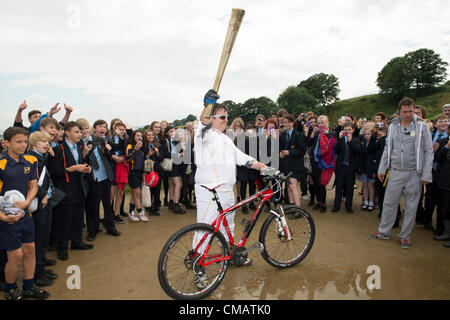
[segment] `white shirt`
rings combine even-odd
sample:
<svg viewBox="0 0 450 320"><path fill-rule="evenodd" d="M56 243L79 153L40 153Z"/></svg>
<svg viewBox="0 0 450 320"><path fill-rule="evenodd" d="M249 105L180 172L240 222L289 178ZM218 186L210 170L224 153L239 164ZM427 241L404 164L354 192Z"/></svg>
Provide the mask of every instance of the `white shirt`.
<svg viewBox="0 0 450 320"><path fill-rule="evenodd" d="M236 165L242 166L255 159L247 155L238 149L227 135L218 132L212 129L207 130L202 139L202 129L205 127L200 121L195 129L194 141L195 155L195 163L197 166L195 177L195 183L199 185L202 184L210 187L214 187L220 184L224 184L217 190L222 191L228 191L232 190L236 181Z"/></svg>

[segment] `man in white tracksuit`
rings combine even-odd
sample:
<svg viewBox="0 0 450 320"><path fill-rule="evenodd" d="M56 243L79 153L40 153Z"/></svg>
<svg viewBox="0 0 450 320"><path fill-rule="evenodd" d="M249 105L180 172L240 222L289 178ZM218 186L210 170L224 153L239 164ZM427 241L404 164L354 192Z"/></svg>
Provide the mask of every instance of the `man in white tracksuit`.
<svg viewBox="0 0 450 320"><path fill-rule="evenodd" d="M210 224L217 218L218 214L217 205L212 199L212 193L200 186L203 185L213 188L221 184L217 191L223 210L235 204L235 198L233 188L236 182L236 165L243 166L258 170L267 168L267 166L257 161L238 149L233 142L224 132L227 126L228 118L228 108L224 105L214 103L220 97L213 90L209 90L205 97L205 107L209 102L214 104L210 119L204 117L206 107L202 112L199 123L195 130L194 143L196 171L195 178L195 192L197 204L197 223L203 223ZM231 232L234 238L234 220L235 212L225 215ZM228 241L226 232L222 225L220 230ZM249 257L244 265L252 263ZM199 234L194 239L194 243L198 242Z"/></svg>
<svg viewBox="0 0 450 320"><path fill-rule="evenodd" d="M412 99L404 98L399 102L399 117L393 120L389 128L385 147L378 170L378 178L383 181L387 170L390 168L383 206L382 218L378 230L375 234L370 235L370 239L390 239L397 214L397 210L402 194L405 198L405 208L403 222L399 236L402 248L408 249L411 245L410 240L410 234L414 227L417 208L421 193L421 186L432 182L432 174L433 152L431 135L428 126L414 115L415 104Z"/></svg>

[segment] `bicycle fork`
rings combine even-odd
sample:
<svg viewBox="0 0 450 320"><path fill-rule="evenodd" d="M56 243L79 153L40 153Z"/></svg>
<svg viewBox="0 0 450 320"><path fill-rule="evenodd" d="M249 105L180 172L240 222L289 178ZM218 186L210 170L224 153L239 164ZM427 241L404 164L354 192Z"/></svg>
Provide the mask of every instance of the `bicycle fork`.
<svg viewBox="0 0 450 320"><path fill-rule="evenodd" d="M292 240L292 236L289 230L284 212L282 206L279 206L281 213L280 215L276 212L272 210L270 212L276 216L277 229L278 233L279 234L287 238L285 239L288 240Z"/></svg>

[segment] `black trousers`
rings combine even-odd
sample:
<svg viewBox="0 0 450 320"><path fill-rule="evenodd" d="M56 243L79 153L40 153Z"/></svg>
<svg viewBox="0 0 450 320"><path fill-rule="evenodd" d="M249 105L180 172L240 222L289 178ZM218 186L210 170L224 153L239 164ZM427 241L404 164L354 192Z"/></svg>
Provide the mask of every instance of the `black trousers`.
<svg viewBox="0 0 450 320"><path fill-rule="evenodd" d="M156 172L158 175L158 181L157 185L153 188L151 188L152 204L155 204L155 208L160 208L161 206L161 201L160 196L161 190L161 186L163 182L164 171L156 171Z"/></svg>
<svg viewBox="0 0 450 320"><path fill-rule="evenodd" d="M181 176L182 186L180 190L180 194L179 203L188 204L188 177L184 172Z"/></svg>
<svg viewBox="0 0 450 320"><path fill-rule="evenodd" d="M383 186L383 182L381 182L377 177L375 180L375 189L376 195L378 199L379 213L381 215L383 209L383 205L385 193L386 188L384 187Z"/></svg>
<svg viewBox="0 0 450 320"><path fill-rule="evenodd" d="M50 241L51 230L52 224L52 208L48 205L44 208L40 208L33 213L33 218L35 230L35 251L36 259L35 278L44 271L45 263L44 259L48 249Z"/></svg>
<svg viewBox="0 0 450 320"><path fill-rule="evenodd" d="M423 224L427 222L430 222L431 224L431 221L427 221L425 211L425 209L423 205L424 193L424 187L422 184L421 189L421 191L420 200L419 200L417 209L416 214L416 219L415 217L416 223Z"/></svg>
<svg viewBox="0 0 450 320"><path fill-rule="evenodd" d="M326 203L326 190L325 186L321 184L321 178L322 170L315 165L313 165L312 168L312 175L314 186L314 192L317 202L323 205L327 204Z"/></svg>
<svg viewBox="0 0 450 320"><path fill-rule="evenodd" d="M5 281L5 267L7 263L8 259L7 258L7 253L5 250L1 250L0 248L0 281Z"/></svg>
<svg viewBox="0 0 450 320"><path fill-rule="evenodd" d="M353 198L354 193L355 175L352 168L346 166L342 166L342 168L338 172L335 177L335 192L334 207L339 208L341 204L342 198L343 194L345 198L345 208L350 209L352 208Z"/></svg>
<svg viewBox="0 0 450 320"><path fill-rule="evenodd" d="M247 184L249 187L249 196L250 196L256 193L256 185L255 180L244 180L246 181L241 181L240 192L241 200L247 199L246 198Z"/></svg>
<svg viewBox="0 0 450 320"><path fill-rule="evenodd" d="M437 208L438 206L438 214L442 215L443 219L446 220L450 220L450 190L445 190L441 188L438 187L437 191L438 195Z"/></svg>
<svg viewBox="0 0 450 320"><path fill-rule="evenodd" d="M95 234L98 232L100 225L100 219L99 215L100 207L100 200L103 206L104 212L104 219L103 223L105 227L108 231L113 230L115 226L113 218L113 212L110 201L110 195L111 183L107 178L106 180L99 182L92 181L89 185L89 190L87 198L86 209L86 218L87 230L89 234Z"/></svg>
<svg viewBox="0 0 450 320"><path fill-rule="evenodd" d="M431 223L432 219L432 216L437 204L437 196L438 190L437 192L438 187L436 182L433 178L433 182L425 186L426 191L425 194L424 210L425 212L425 221Z"/></svg>
<svg viewBox="0 0 450 320"><path fill-rule="evenodd" d="M438 187L435 189L437 201L437 219L436 232L437 234L441 234L445 231L445 227L444 220L450 220L450 191Z"/></svg>
<svg viewBox="0 0 450 320"><path fill-rule="evenodd" d="M303 176L301 180L300 178L300 183L301 195L303 196L307 195L308 191L308 186L307 179L308 175L305 174L304 177Z"/></svg>
<svg viewBox="0 0 450 320"><path fill-rule="evenodd" d="M68 250L68 242L70 239L73 245L82 242L82 231L84 220L84 215L85 201L83 196L81 198L78 202L66 203L61 203L53 209L53 215L52 227L53 235L53 240L56 242L58 250Z"/></svg>
<svg viewBox="0 0 450 320"><path fill-rule="evenodd" d="M169 178L170 172L163 171L163 172L162 176L159 176L159 179L163 181L164 185L164 200L169 201L168 197L169 183ZM171 198L170 200L172 200Z"/></svg>
<svg viewBox="0 0 450 320"><path fill-rule="evenodd" d="M311 198L310 203L316 203L314 202L318 199L316 199L316 189L314 189L314 185L313 184L309 184L309 193Z"/></svg>

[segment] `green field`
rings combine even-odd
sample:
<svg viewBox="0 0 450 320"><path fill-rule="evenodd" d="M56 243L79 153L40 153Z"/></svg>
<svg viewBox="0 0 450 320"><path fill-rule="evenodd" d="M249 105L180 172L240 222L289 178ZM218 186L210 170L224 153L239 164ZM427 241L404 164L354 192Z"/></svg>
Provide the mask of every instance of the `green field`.
<svg viewBox="0 0 450 320"><path fill-rule="evenodd" d="M336 123L339 117L347 113L353 114L357 118L363 117L370 118L376 113L381 111L389 115L394 113L397 109L397 101L384 97L378 94L367 95L339 101L327 107L329 111L328 114L331 123ZM417 104L426 107L427 111L427 119L433 119L437 114L441 113L441 109L444 104L450 103L450 87L446 86L438 89L441 91L423 97L415 98L412 94L410 97L414 99Z"/></svg>

